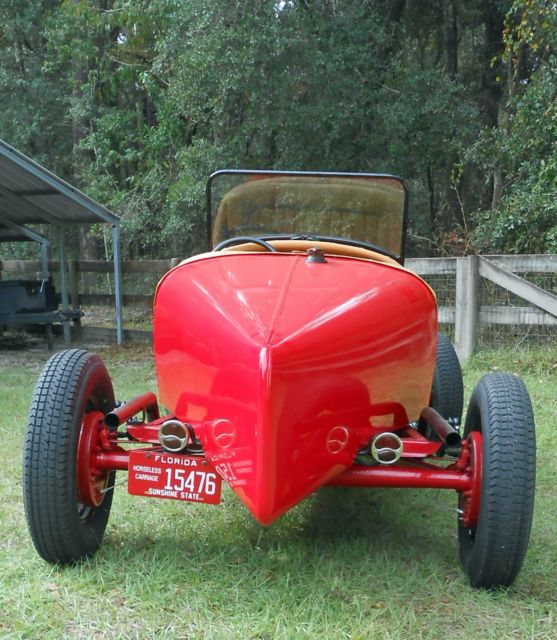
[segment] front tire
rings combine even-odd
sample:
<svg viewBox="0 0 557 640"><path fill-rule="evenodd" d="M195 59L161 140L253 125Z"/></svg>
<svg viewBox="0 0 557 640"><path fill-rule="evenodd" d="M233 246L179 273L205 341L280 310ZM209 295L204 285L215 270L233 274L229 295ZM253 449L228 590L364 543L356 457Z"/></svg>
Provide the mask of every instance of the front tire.
<svg viewBox="0 0 557 640"><path fill-rule="evenodd" d="M83 428L85 415L92 412L108 413L115 405L112 383L103 362L99 357L82 350L73 349L59 352L48 361L35 387L30 409L24 445L23 468L24 505L29 530L36 549L43 558L52 563L73 563L91 555L99 548L109 516L113 491L103 492L98 505L81 503L78 493L77 467L79 438ZM105 486L113 486L114 471L100 479Z"/></svg>
<svg viewBox="0 0 557 640"><path fill-rule="evenodd" d="M480 431L482 435L482 454L483 458L479 515L475 527L466 528L459 517L458 530L460 558L472 586L488 588L507 587L514 581L523 563L529 539L534 505L535 475L535 423L529 395L521 379L511 374L495 373L484 376L477 385L472 395L467 412L464 433L465 437L473 431Z"/></svg>

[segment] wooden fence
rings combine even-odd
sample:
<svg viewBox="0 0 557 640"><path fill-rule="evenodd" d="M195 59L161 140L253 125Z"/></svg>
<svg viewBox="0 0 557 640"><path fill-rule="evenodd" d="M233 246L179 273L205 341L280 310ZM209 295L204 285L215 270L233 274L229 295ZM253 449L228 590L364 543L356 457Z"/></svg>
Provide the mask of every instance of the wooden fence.
<svg viewBox="0 0 557 640"><path fill-rule="evenodd" d="M427 279L427 276L446 274L454 275L455 301L453 306L439 306L439 322L446 324L454 324L454 344L461 361L465 361L475 349L479 324L499 325L546 326L557 325L557 295L533 283L526 276L533 276L541 274L553 274L556 278L555 282L557 286L557 255L516 255L510 256L494 255L492 256L470 256L459 258L443 258L411 259L407 260L406 266ZM489 304L489 300L482 300L481 291L481 282L482 278L502 288L511 293L523 302L511 305L497 305Z"/></svg>
<svg viewBox="0 0 557 640"><path fill-rule="evenodd" d="M112 278L114 267L112 262L84 260L72 260L67 263L69 282L70 303L73 308L77 308L83 305L114 305L114 297L112 293L85 293L80 290L80 274L106 274ZM174 258L165 260L154 260L122 261L121 270L123 275L134 274L148 274L162 277L169 269L177 265L182 259ZM0 278L14 278L22 274L38 273L42 270L39 260L0 260ZM152 304L153 291L145 291L139 294L123 294L123 304L142 304L148 306ZM48 266L49 272L56 275L60 270L58 261L49 261Z"/></svg>
<svg viewBox="0 0 557 640"><path fill-rule="evenodd" d="M492 256L470 256L458 258L416 258L406 260L406 266L426 279L442 276L449 276L452 292L450 304L445 304L440 296L439 303L439 322L446 325L454 325L454 340L456 349L461 361L466 360L475 348L479 325L557 326L557 295L531 282L528 278L537 274L551 274L554 278L557 292L557 255L519 255L507 256L496 255ZM86 293L80 290L80 279L82 274L112 274L113 264L102 261L87 261L73 260L67 264L71 307L78 308L83 305L113 305L113 297L108 293ZM180 259L165 260L122 261L122 275L135 274L161 276L172 267L179 263ZM481 279L491 282L511 293L523 302L508 305L491 304L481 296ZM40 271L39 261L17 260L0 260L0 276L14 278L19 274ZM153 289L139 293L127 293L124 285L123 305L137 305L151 307ZM132 339L149 336L149 332L126 332L125 338ZM59 262L51 262L48 269L55 274L59 271ZM93 333L98 337L103 333L97 330Z"/></svg>

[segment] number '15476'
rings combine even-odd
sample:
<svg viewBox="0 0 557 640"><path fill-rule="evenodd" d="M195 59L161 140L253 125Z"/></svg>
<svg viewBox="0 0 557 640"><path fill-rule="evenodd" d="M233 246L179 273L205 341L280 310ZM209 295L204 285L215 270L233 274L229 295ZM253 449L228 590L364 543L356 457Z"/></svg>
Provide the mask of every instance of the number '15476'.
<svg viewBox="0 0 557 640"><path fill-rule="evenodd" d="M213 473L208 473L201 471L192 471L180 469L166 469L166 484L164 489L178 491L188 491L194 493L204 493L208 495L214 495L216 490L216 475Z"/></svg>

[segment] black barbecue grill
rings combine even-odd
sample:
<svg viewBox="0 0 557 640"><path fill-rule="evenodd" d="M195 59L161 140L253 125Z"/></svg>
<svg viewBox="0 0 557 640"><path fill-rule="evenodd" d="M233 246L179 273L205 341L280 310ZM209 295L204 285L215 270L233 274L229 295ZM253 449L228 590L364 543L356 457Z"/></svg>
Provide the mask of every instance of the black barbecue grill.
<svg viewBox="0 0 557 640"><path fill-rule="evenodd" d="M44 324L46 328L47 339L50 347L52 339L52 324L65 322L79 318L84 314L80 310L69 310L65 311L59 310L57 296L54 286L47 278L39 280L12 280L0 281L0 329L29 325Z"/></svg>
<svg viewBox="0 0 557 640"><path fill-rule="evenodd" d="M46 325L47 335L52 333L52 323L62 323L65 343L71 340L70 323L83 315L79 309L71 309L67 286L65 248L67 227L71 224L86 224L107 223L112 225L116 333L118 344L123 341L122 312L122 295L120 265L120 218L98 203L47 170L5 142L0 139L0 242L33 241L40 245L40 275L38 280L0 281L0 332L4 327L18 325ZM58 240L59 296L49 280L49 260L55 260L51 238ZM6 273L11 271L10 264L6 270L0 260L0 272ZM77 306L76 298L72 296L72 306Z"/></svg>

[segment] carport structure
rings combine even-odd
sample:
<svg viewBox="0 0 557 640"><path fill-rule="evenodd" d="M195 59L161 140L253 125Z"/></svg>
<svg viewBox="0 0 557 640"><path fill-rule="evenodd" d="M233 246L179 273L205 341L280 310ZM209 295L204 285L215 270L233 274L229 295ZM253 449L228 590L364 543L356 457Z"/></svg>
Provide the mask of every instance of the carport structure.
<svg viewBox="0 0 557 640"><path fill-rule="evenodd" d="M51 225L56 229L60 266L60 289L62 304L62 313L69 310L69 300L65 264L65 229L70 224L108 223L112 226L116 333L118 345L122 343L123 334L122 319L122 295L120 257L120 218L116 215L0 139L0 241L31 240L40 243L42 279L48 279L48 255L49 239L26 225L32 224ZM63 324L65 341L70 341L69 317Z"/></svg>

